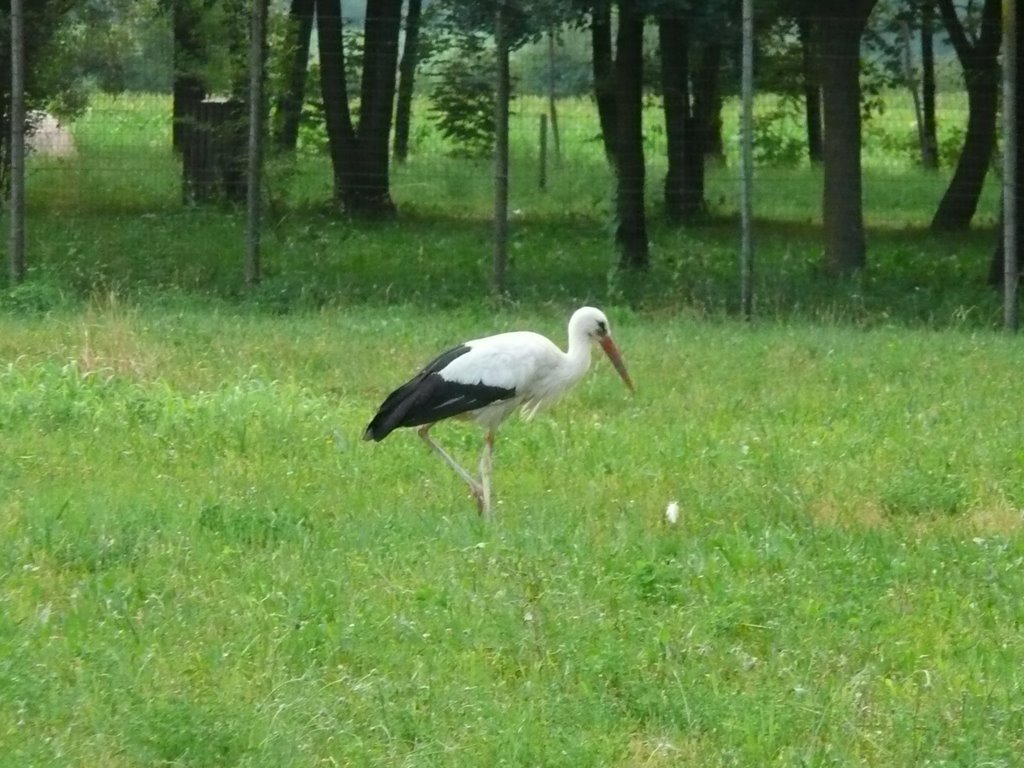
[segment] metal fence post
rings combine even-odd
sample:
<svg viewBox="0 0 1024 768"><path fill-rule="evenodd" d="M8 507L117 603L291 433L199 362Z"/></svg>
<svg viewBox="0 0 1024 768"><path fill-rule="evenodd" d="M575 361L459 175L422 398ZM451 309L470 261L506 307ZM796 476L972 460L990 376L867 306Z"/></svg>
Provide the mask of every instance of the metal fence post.
<svg viewBox="0 0 1024 768"><path fill-rule="evenodd" d="M499 0L495 15L495 40L497 63L497 75L495 111L494 200L494 245L491 286L494 297L499 299L505 291L505 275L507 267L508 241L509 142L509 49L506 30L504 1Z"/></svg>
<svg viewBox="0 0 1024 768"><path fill-rule="evenodd" d="M23 0L10 0L11 26L11 164L9 270L10 282L14 284L23 281L26 271L24 245L25 200L24 196L25 132L26 118L24 96L25 70L24 43L24 9Z"/></svg>
<svg viewBox="0 0 1024 768"><path fill-rule="evenodd" d="M266 0L252 0L250 33L249 68L249 119L247 197L247 241L245 271L245 283L251 286L259 283L261 275L260 255L262 179L264 120L265 18L267 7Z"/></svg>
<svg viewBox="0 0 1024 768"><path fill-rule="evenodd" d="M742 13L742 76L741 89L742 99L741 122L741 242L740 275L741 311L744 318L748 320L752 317L753 246L752 233L753 205L752 201L753 169L752 147L753 143L753 0L743 0Z"/></svg>
<svg viewBox="0 0 1024 768"><path fill-rule="evenodd" d="M1017 331L1019 323L1018 285L1019 281L1018 248L1018 165L1019 141L1016 131L1019 122L1017 116L1020 106L1017 101L1018 53L1016 0L1003 0L1003 95L1004 99L1003 110L1003 209L1004 325L1007 331Z"/></svg>

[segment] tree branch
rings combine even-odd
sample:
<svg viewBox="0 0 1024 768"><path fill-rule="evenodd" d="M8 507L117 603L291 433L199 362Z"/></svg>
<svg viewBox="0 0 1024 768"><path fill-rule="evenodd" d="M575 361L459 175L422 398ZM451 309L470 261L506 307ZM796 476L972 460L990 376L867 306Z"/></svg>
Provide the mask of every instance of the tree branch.
<svg viewBox="0 0 1024 768"><path fill-rule="evenodd" d="M986 0L982 13L981 28L976 48L980 56L992 57L996 56L1001 46L1002 34L1002 0Z"/></svg>
<svg viewBox="0 0 1024 768"><path fill-rule="evenodd" d="M937 0L937 5L951 42L962 64L971 57L975 47L968 38L964 28L957 14L952 0Z"/></svg>

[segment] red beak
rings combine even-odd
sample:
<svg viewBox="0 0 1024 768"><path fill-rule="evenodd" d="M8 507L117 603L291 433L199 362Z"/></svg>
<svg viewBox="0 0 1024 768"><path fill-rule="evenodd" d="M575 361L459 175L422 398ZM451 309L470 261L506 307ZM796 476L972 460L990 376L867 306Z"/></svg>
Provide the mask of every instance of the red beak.
<svg viewBox="0 0 1024 768"><path fill-rule="evenodd" d="M635 388L623 361L620 353L609 334L600 338L599 342L602 348L621 377L631 392L635 392Z"/></svg>

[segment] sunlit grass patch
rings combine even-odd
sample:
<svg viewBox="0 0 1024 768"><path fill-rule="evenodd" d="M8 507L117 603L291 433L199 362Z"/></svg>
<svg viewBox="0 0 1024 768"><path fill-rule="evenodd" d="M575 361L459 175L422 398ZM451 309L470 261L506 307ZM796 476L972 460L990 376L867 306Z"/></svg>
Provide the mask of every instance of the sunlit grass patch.
<svg viewBox="0 0 1024 768"><path fill-rule="evenodd" d="M133 310L123 308L116 294L111 293L89 307L82 322L80 347L75 361L80 372L86 375L110 376L115 375L144 376L153 363L145 359L147 355L138 337L139 333Z"/></svg>

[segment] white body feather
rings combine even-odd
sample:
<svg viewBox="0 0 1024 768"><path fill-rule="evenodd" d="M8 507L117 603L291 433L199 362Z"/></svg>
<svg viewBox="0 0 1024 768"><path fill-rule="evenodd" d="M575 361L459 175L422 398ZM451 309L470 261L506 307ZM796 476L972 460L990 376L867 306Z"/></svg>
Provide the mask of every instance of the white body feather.
<svg viewBox="0 0 1024 768"><path fill-rule="evenodd" d="M590 343L585 333L574 336L570 327L569 351L565 353L543 335L527 331L510 332L473 340L466 343L470 351L452 361L439 373L445 380L467 384L481 384L515 390L515 396L470 412L469 417L489 428L495 428L512 411L521 406L528 419L541 408L552 404L585 374L590 364Z"/></svg>

